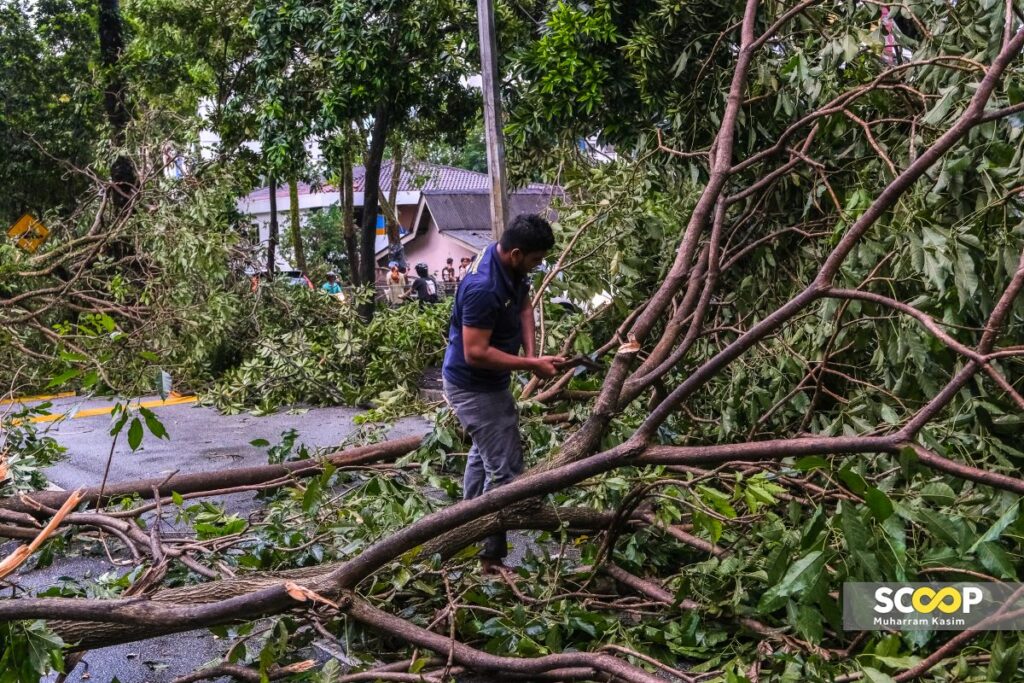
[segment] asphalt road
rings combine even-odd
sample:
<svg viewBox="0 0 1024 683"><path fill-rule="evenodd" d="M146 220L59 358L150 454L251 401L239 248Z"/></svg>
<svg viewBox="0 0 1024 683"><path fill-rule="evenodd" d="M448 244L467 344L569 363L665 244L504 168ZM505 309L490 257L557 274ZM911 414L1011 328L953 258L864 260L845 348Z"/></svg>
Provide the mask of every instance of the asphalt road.
<svg viewBox="0 0 1024 683"><path fill-rule="evenodd" d="M140 449L132 452L123 433L114 446L109 475L109 482L168 474L175 471L191 472L267 463L266 447L254 447L249 442L261 438L276 444L287 429L298 430L298 442L313 447L334 447L357 428L352 419L363 411L350 408L317 408L288 411L261 417L247 415L224 416L212 409L193 405L160 406L153 409L164 425L170 438L162 441L146 433ZM163 683L220 659L229 645L203 630L91 651L67 679L71 681L138 683ZM111 448L110 415L95 415L39 425L68 449L66 460L46 470L52 485L67 489L100 484ZM105 557L69 557L49 568L21 573L17 579L25 588L36 590L53 584L59 577L94 578L106 572L125 573L132 567L112 565ZM50 412L87 411L110 405L108 401L97 400L57 399ZM422 418L408 418L398 421L389 432L391 438L426 433L431 425ZM249 507L250 494L240 494L231 498L231 506ZM0 557L11 547L0 547Z"/></svg>
<svg viewBox="0 0 1024 683"><path fill-rule="evenodd" d="M210 408L187 404L152 408L168 432L169 439L157 439L146 431L140 448L132 453L123 432L114 445L108 481L112 482L143 477L152 477L177 471L185 473L219 469L227 467L267 464L266 448L251 446L253 440L264 439L273 444L280 442L283 433L290 429L298 430L298 441L312 447L328 447L338 444L356 429L353 418L364 411L345 407L300 409L259 417L246 414L225 416ZM47 476L53 484L65 489L97 485L101 482L113 440L109 433L110 415L97 415L41 424L41 428L69 449L65 460L48 469ZM77 407L79 413L110 405L110 401L61 399L53 402L52 413L70 411ZM430 426L423 418L405 418L391 429L390 436L397 437L426 433ZM145 402L159 397L145 397Z"/></svg>

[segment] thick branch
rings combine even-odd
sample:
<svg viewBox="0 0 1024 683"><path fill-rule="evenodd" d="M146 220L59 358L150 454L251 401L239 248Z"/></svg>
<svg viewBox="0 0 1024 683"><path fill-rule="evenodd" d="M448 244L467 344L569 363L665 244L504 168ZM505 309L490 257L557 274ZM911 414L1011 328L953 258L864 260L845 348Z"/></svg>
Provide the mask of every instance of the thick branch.
<svg viewBox="0 0 1024 683"><path fill-rule="evenodd" d="M417 448L423 439L418 435L345 450L325 456L322 460L293 461L272 465L228 469L186 474L173 474L169 476L107 484L103 494L105 498L136 495L144 499L152 498L155 490L162 496L169 496L173 491L180 494L261 484L284 477L308 477L321 473L324 461L336 466L363 465L399 457ZM64 491L44 491L18 498L0 499L0 508L24 512L35 513L40 508L32 503L51 508L60 507L71 493ZM99 486L82 490L82 501L95 502L100 494Z"/></svg>

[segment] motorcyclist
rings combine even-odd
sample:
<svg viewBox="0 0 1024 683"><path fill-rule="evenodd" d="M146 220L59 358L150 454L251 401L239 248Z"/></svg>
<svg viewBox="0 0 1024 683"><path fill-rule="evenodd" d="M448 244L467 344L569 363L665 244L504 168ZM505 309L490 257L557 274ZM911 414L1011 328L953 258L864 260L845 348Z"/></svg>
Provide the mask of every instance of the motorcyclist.
<svg viewBox="0 0 1024 683"><path fill-rule="evenodd" d="M437 284L433 277L429 275L428 265L424 263L418 263L415 267L417 276L412 285L412 291L415 299L422 304L435 304L439 302Z"/></svg>

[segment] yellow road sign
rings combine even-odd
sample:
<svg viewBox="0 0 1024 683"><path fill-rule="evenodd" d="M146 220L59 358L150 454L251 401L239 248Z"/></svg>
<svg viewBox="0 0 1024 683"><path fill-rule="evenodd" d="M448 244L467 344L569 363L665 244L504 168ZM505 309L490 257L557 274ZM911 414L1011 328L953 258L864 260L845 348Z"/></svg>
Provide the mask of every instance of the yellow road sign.
<svg viewBox="0 0 1024 683"><path fill-rule="evenodd" d="M44 243L50 232L44 225L29 214L24 214L7 232L7 236L15 241L18 247L30 253L34 252Z"/></svg>

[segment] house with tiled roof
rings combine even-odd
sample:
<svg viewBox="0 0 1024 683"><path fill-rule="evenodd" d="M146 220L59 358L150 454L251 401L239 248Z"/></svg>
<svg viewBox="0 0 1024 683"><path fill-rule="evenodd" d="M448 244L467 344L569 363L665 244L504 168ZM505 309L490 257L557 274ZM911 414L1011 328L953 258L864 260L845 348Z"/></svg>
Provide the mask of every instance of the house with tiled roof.
<svg viewBox="0 0 1024 683"><path fill-rule="evenodd" d="M486 174L443 165L416 163L402 166L396 204L406 259L411 265L423 261L437 277L447 258L452 258L457 266L463 256L472 258L490 243L489 179ZM551 186L533 184L511 192L508 198L510 219L523 212L546 213L558 189ZM247 215L258 230L260 244L265 246L269 237L270 207L269 188L263 187L238 200L238 211ZM327 184L320 186L298 183L300 220L315 212L340 203L339 189ZM285 185L277 188L277 211L282 243L286 242L289 208L289 188ZM365 186L365 167L354 167L353 172L353 200L357 222L361 220ZM375 249L378 265L385 265L388 259L388 245L383 216L379 216ZM392 164L387 161L382 164L380 183L382 195L390 189Z"/></svg>
<svg viewBox="0 0 1024 683"><path fill-rule="evenodd" d="M490 197L487 189L444 190L432 189L423 191L412 229L402 239L407 261L412 264L423 262L437 278L449 257L457 268L463 257L473 258L491 243ZM538 213L551 220L557 218L551 208L552 200L560 191L553 186L532 185L509 193L508 199L508 214L510 219L522 213ZM385 249L378 253L378 259L387 256L386 244Z"/></svg>
<svg viewBox="0 0 1024 683"><path fill-rule="evenodd" d="M399 222L406 231L410 230L419 210L421 196L424 191L487 191L488 175L474 171L436 164L416 163L402 166L396 199L396 205ZM251 223L257 228L259 243L264 246L269 239L270 209L270 187L262 187L239 199L237 205L239 212L250 217ZM318 185L300 182L298 188L300 220L304 220L310 213L325 209L340 202L340 190L329 184ZM353 167L353 203L357 220L361 220L365 186L365 167ZM276 191L278 222L283 234L288 221L290 203L288 185L280 185ZM391 184L392 163L386 160L382 165L380 180L381 193L386 197ZM377 252L386 248L387 242L383 227L383 216L378 216Z"/></svg>

